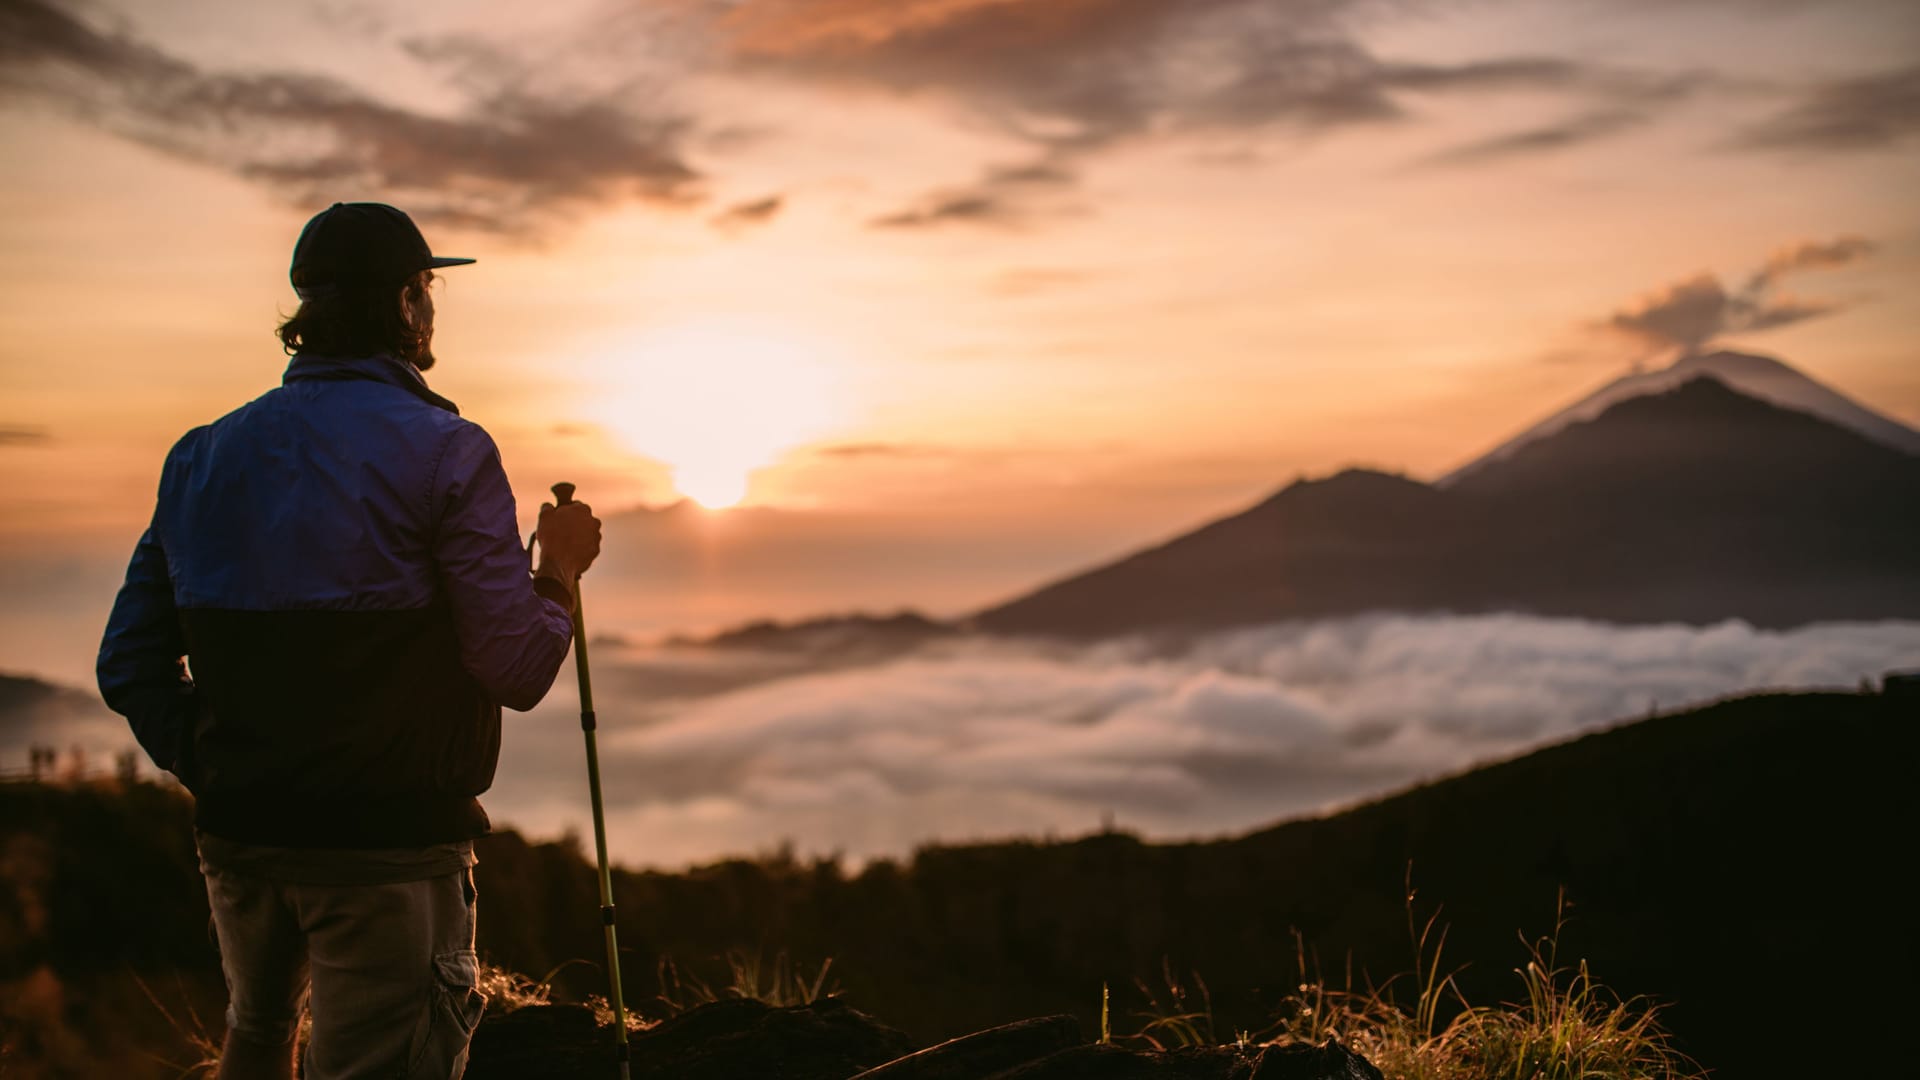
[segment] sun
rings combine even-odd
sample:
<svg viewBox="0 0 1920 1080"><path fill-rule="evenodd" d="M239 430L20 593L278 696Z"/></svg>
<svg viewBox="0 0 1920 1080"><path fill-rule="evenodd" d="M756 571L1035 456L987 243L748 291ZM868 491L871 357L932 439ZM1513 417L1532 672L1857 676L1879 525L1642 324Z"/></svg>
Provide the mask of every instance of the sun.
<svg viewBox="0 0 1920 1080"><path fill-rule="evenodd" d="M742 317L713 316L651 330L606 357L596 382L603 395L592 411L624 444L669 466L677 492L712 510L737 505L750 495L754 473L775 462L783 452L828 432L844 412L827 347L797 330Z"/></svg>
<svg viewBox="0 0 1920 1080"><path fill-rule="evenodd" d="M692 467L674 466L671 472L675 488L683 495L706 509L722 509L736 505L744 499L748 492L753 465L743 468L723 463Z"/></svg>

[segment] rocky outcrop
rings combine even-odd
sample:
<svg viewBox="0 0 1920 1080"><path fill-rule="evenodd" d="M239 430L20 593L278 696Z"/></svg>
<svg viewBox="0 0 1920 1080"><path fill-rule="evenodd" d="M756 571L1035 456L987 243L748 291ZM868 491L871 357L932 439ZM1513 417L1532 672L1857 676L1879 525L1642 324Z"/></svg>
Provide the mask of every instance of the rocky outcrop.
<svg viewBox="0 0 1920 1080"><path fill-rule="evenodd" d="M1165 1052L1138 1051L1111 1044L1090 1044L1062 1050L1021 1066L978 1078L982 1080L1383 1080L1382 1074L1362 1057L1331 1041L1324 1045L1192 1047Z"/></svg>
<svg viewBox="0 0 1920 1080"><path fill-rule="evenodd" d="M994 1028L915 1052L907 1037L832 997L812 1004L779 1008L746 999L703 1005L631 1036L631 1075L636 1078L723 1080L741 1077L778 1077L782 1080L1228 1080L1383 1080L1368 1061L1332 1041L1322 1045L1197 1047L1161 1052L1084 1041L1076 1021L1067 1016L1037 1018ZM553 1080L615 1076L612 1033L583 1005L536 1005L485 1017L472 1043L467 1080Z"/></svg>
<svg viewBox="0 0 1920 1080"><path fill-rule="evenodd" d="M1026 1020L957 1038L893 1061L858 1075L854 1080L976 1080L1041 1059L1056 1052L1085 1044L1077 1021L1069 1015Z"/></svg>
<svg viewBox="0 0 1920 1080"><path fill-rule="evenodd" d="M611 1028L598 1027L593 1011L584 1005L533 1005L503 1013L491 1007L484 1015L470 1045L466 1080L558 1080L563 1077L610 1076L615 1061Z"/></svg>
<svg viewBox="0 0 1920 1080"><path fill-rule="evenodd" d="M742 1077L780 1077L789 1080L843 1080L875 1065L910 1054L914 1048L908 1037L832 997L807 1005L778 1008L753 1000L720 1001L695 1008L629 1037L632 1077L684 1080L735 1080ZM538 1005L484 1018L473 1039L466 1080L564 1080L615 1076L612 1030L597 1026L591 1010L575 1005Z"/></svg>

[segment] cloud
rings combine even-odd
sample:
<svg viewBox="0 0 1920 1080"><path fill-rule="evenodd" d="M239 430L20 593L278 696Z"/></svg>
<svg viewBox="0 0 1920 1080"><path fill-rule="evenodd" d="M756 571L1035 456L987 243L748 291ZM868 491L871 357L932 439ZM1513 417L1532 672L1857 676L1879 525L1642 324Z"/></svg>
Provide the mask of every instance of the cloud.
<svg viewBox="0 0 1920 1080"><path fill-rule="evenodd" d="M1571 66L1563 62L1499 61L1444 67L1398 67L1380 62L1351 38L1342 22L1351 2L1314 0L1280 9L1257 0L1083 0L1054 4L1005 3L1000 0L767 0L736 5L720 23L738 62L823 80L899 91L945 93L1014 134L1055 149L1095 146L1160 125L1230 125L1288 123L1310 128L1399 118L1404 112L1390 92L1397 86L1436 90L1471 85L1564 82Z"/></svg>
<svg viewBox="0 0 1920 1080"><path fill-rule="evenodd" d="M480 46L469 40L411 43L415 56L449 65L469 100L455 115L432 114L381 100L337 79L312 74L209 71L159 49L122 27L103 30L50 0L0 0L0 96L40 101L119 136L265 184L290 201L314 206L353 191L403 203L419 219L507 233L524 233L582 207L631 197L678 205L696 199L701 178L681 154L692 123L683 117L636 113L618 96L537 93L485 60Z"/></svg>
<svg viewBox="0 0 1920 1080"><path fill-rule="evenodd" d="M11 446L42 445L51 441L51 436L46 428L35 425L21 425L0 423L0 447Z"/></svg>
<svg viewBox="0 0 1920 1080"><path fill-rule="evenodd" d="M993 129L1039 148L1070 182L1078 159L1125 140L1173 132L1275 130L1309 133L1410 120L1413 96L1514 91L1572 94L1644 111L1684 93L1702 78L1605 70L1554 57L1494 57L1445 65L1381 59L1355 38L1353 27L1372 7L1352 0L1308 0L1281 6L1257 0L1077 0L1057 3L1009 3L999 0L748 0L727 6L715 23L730 63L745 70L774 72L824 84L924 97L956 106ZM874 224L895 228L958 224L1005 225L1027 219L1021 199L988 179L928 194L920 203L878 218ZM1513 141L1504 155L1549 148L1544 139Z"/></svg>
<svg viewBox="0 0 1920 1080"><path fill-rule="evenodd" d="M784 195L774 195L736 203L710 218L710 224L723 229L734 229L769 222L782 211L785 203Z"/></svg>
<svg viewBox="0 0 1920 1080"><path fill-rule="evenodd" d="M1825 269L1836 268L1858 260L1874 251L1874 245L1863 237L1845 236L1829 242L1808 241L1786 246L1773 253L1751 281L1750 287L1771 284L1782 275L1804 269Z"/></svg>
<svg viewBox="0 0 1920 1080"><path fill-rule="evenodd" d="M1792 106L1745 130L1735 141L1739 147L1768 150L1844 152L1893 148L1920 137L1920 65L1876 74L1832 81L1814 88Z"/></svg>
<svg viewBox="0 0 1920 1080"><path fill-rule="evenodd" d="M1536 58L1470 64L1452 68L1427 69L1403 65L1395 70L1394 85L1406 88L1553 90L1586 103L1586 107L1557 123L1494 135L1432 154L1416 164L1454 166L1494 164L1521 157L1550 154L1629 132L1651 124L1663 110L1725 80L1713 72L1699 70L1670 72L1586 65L1557 60Z"/></svg>
<svg viewBox="0 0 1920 1080"><path fill-rule="evenodd" d="M945 193L931 196L916 207L887 214L872 219L871 224L876 228L903 229L921 228L955 222L976 223L1011 224L1019 220L1020 214L1006 200L987 195L967 193Z"/></svg>
<svg viewBox="0 0 1920 1080"><path fill-rule="evenodd" d="M1920 654L1920 623L1828 624L1775 633L1734 621L1706 627L1631 627L1506 615L1463 617L1365 617L1279 625L1184 638L1145 637L1087 645L968 639L940 642L888 662L751 683L717 680L714 694L623 693L613 680L598 698L610 833L622 859L668 865L763 849L788 838L804 851L897 855L931 839L1088 832L1110 811L1121 825L1158 837L1220 834L1357 800L1628 719L1729 693L1768 687L1853 687ZM562 698L511 724L508 764L490 803L496 819L545 832L579 821L578 799L557 798L577 766ZM597 675L641 660L614 653L595 656ZM768 664L743 655L711 658L713 666Z"/></svg>
<svg viewBox="0 0 1920 1080"><path fill-rule="evenodd" d="M1110 813L1119 825L1158 838L1219 835L1351 803L1613 724L1725 695L1771 688L1854 688L1920 656L1920 622L1836 623L1770 632L1732 621L1710 626L1624 626L1521 616L1371 616L1281 624L1194 636L1146 636L1089 644L951 638L855 664L793 652L633 647L595 641L595 686L610 843L627 864L673 866L769 849L789 839L803 852L898 856L930 840L1087 833ZM501 770L486 801L495 822L545 835L587 827L572 679L564 675L549 698L530 714L507 713ZM0 761L23 762L27 744L81 745L99 763L132 744L124 724L88 693L58 690L33 696L0 693Z"/></svg>
<svg viewBox="0 0 1920 1080"><path fill-rule="evenodd" d="M973 184L942 189L926 195L910 207L877 217L868 223L877 228L902 229L924 228L957 223L1019 227L1048 214L1058 215L1072 212L1071 206L1061 206L1056 194L1075 185L1078 173L1067 164L1069 154L1058 150L1040 159L1023 165L989 167Z"/></svg>
<svg viewBox="0 0 1920 1080"><path fill-rule="evenodd" d="M1427 158L1424 164L1453 166L1486 164L1523 156L1533 156L1571 148L1643 126L1650 121L1649 114L1639 110L1609 109L1575 116L1559 124L1509 133L1455 147Z"/></svg>
<svg viewBox="0 0 1920 1080"><path fill-rule="evenodd" d="M706 178L689 155L723 149L751 130L704 123L661 103L669 87L641 83L670 69L689 78L777 75L803 82L938 101L1038 152L1038 160L936 188L868 220L877 228L909 230L956 226L1021 227L1083 210L1069 199L1087 157L1124 141L1197 131L1312 133L1417 120L1429 97L1470 93L1539 93L1573 97L1581 109L1562 125L1502 135L1437 156L1443 164L1491 163L1628 131L1710 77L1613 69L1550 56L1495 56L1446 64L1379 57L1355 35L1390 7L1357 0L1064 0L1058 3L1010 3L1005 0L687 0L668 5L613 5L569 29L565 64L540 54L535 44L464 33L400 36L376 18L371 30L455 89L465 103L448 113L423 111L315 73L209 71L141 39L131 30L75 15L77 0L0 0L0 96L34 98L123 137L248 178L299 204L324 203L348 188L405 203L423 219L509 233L528 233L592 207L634 198L679 206L699 201ZM762 198L713 213L710 223L727 230L767 221L781 206ZM619 80L606 90L556 89L541 80L585 73Z"/></svg>
<svg viewBox="0 0 1920 1080"><path fill-rule="evenodd" d="M1845 309L1841 303L1779 295L1778 288L1782 277L1808 270L1836 268L1860 259L1875 249L1862 237L1847 236L1828 242L1804 242L1779 249L1751 274L1742 289L1730 292L1715 275L1705 272L1656 290L1610 316L1602 325L1656 348L1696 349L1725 334L1772 329Z"/></svg>
<svg viewBox="0 0 1920 1080"><path fill-rule="evenodd" d="M953 452L947 448L930 444L876 441L824 445L812 451L819 456L838 458L880 458L893 459L947 457Z"/></svg>

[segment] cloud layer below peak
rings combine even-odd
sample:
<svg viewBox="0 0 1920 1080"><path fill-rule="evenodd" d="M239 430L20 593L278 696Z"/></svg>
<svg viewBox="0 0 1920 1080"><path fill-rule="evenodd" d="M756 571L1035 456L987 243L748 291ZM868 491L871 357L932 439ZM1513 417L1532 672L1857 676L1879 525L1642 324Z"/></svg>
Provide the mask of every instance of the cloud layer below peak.
<svg viewBox="0 0 1920 1080"><path fill-rule="evenodd" d="M1221 834L1343 804L1620 721L1734 692L1781 687L1852 687L1920 655L1920 623L1834 624L1771 633L1744 625L1624 627L1517 616L1437 617L1378 616L1256 628L1181 640L1138 638L1084 647L986 640L941 644L883 663L803 674L696 697L662 697L616 675L660 659L596 657L596 671L611 675L598 701L613 844L627 860L669 865L762 849L790 839L802 852L898 855L933 839L1085 833L1107 816L1156 838ZM501 819L544 831L580 822L577 800L556 794L575 755L555 750L567 704L555 701L509 729L511 761L490 804ZM762 656L706 657L715 666L766 664Z"/></svg>

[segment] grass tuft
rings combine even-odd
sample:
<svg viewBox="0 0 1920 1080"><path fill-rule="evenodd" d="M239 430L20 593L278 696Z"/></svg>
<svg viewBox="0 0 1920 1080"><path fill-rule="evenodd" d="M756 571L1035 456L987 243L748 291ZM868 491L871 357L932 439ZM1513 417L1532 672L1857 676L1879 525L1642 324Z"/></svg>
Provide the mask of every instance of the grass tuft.
<svg viewBox="0 0 1920 1080"><path fill-rule="evenodd" d="M479 968L477 988L487 1000L487 1010L501 1016L526 1007L549 1004L552 989L547 979L537 980L525 975L483 961Z"/></svg>
<svg viewBox="0 0 1920 1080"><path fill-rule="evenodd" d="M1553 932L1538 939L1521 938L1527 962L1515 970L1525 993L1520 999L1491 1006L1474 1006L1461 994L1452 972L1441 968L1446 929L1438 926L1438 913L1421 924L1413 917L1413 892L1408 890L1409 931L1415 954L1412 1000L1402 1004L1393 980L1382 987L1354 990L1350 974L1343 988L1330 988L1311 965L1299 935L1295 944L1302 979L1274 1023L1262 1035L1271 1041L1321 1043L1334 1038L1366 1057L1390 1080L1700 1080L1707 1073L1675 1048L1659 1020L1659 1006L1643 998L1620 999L1594 979L1584 960L1566 966L1559 960L1559 941L1568 919L1564 891L1558 899Z"/></svg>
<svg viewBox="0 0 1920 1080"><path fill-rule="evenodd" d="M198 1078L211 1078L217 1074L221 1058L222 1047L220 1039L214 1037L191 1003L183 1006L183 1016L168 1008L143 977L136 974L132 979L145 997L176 1034L191 1056L184 1062L154 1058L155 1064L171 1069L176 1080L194 1080Z"/></svg>
<svg viewBox="0 0 1920 1080"><path fill-rule="evenodd" d="M810 976L782 950L768 962L760 952L738 949L729 951L723 958L727 971L728 984L718 989L690 972L682 972L670 957L662 957L658 971L660 993L655 1000L672 1015L719 1000L756 1000L775 1007L808 1005L840 993L839 983L828 981L834 960L827 958Z"/></svg>
<svg viewBox="0 0 1920 1080"><path fill-rule="evenodd" d="M1160 1051L1183 1047L1216 1045L1212 1002L1210 993L1198 972L1190 973L1190 985L1175 975L1168 960L1163 957L1161 974L1164 990L1156 990L1144 980L1136 978L1135 984L1147 1002L1147 1007L1133 1014L1146 1022L1131 1038Z"/></svg>

